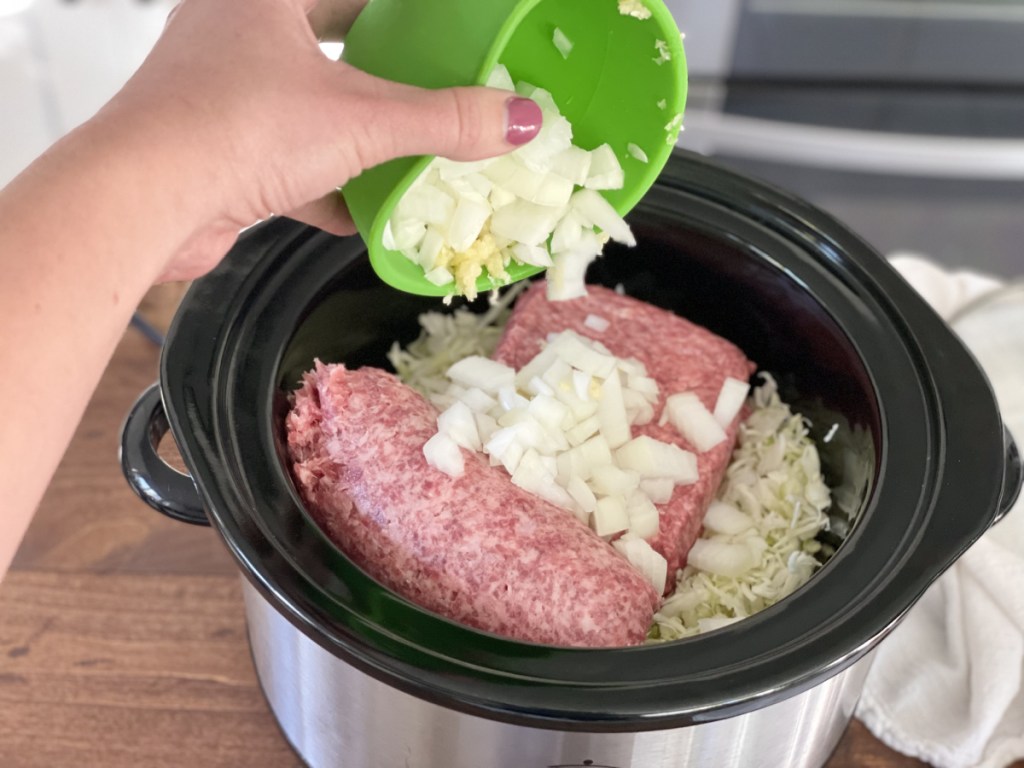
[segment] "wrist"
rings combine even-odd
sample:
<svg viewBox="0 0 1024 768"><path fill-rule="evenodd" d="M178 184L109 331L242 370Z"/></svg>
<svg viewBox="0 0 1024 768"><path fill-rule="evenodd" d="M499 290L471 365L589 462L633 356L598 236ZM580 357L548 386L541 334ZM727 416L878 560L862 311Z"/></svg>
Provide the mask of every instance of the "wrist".
<svg viewBox="0 0 1024 768"><path fill-rule="evenodd" d="M217 162L218 154L198 130L189 130L190 121L173 114L173 110L160 110L120 105L116 99L80 128L80 135L71 137L76 153L82 153L83 161L102 165L108 186L120 185L120 190L110 189L113 194L121 194L127 211L149 223L155 236L185 239L217 218L224 207Z"/></svg>

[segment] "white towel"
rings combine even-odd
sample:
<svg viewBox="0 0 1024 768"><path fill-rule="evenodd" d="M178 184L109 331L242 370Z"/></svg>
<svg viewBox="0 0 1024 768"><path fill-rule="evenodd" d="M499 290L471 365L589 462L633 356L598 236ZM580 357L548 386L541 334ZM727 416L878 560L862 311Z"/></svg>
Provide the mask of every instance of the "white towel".
<svg viewBox="0 0 1024 768"><path fill-rule="evenodd" d="M1005 519L984 535L961 559L934 584L889 637L880 644L856 714L878 738L896 750L942 768L1001 768L1024 756L1024 503L1018 503ZM892 265L946 318L973 298L999 287L999 281L968 272L951 273L916 255L892 255ZM1003 414L1008 426L1021 423L1024 414ZM1024 447L1024 435L1019 428L1015 439Z"/></svg>

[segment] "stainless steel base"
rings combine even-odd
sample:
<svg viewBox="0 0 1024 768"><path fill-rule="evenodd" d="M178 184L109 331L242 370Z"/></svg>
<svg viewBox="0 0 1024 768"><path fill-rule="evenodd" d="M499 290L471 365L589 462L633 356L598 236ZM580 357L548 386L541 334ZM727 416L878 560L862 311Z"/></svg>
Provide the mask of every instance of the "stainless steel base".
<svg viewBox="0 0 1024 768"><path fill-rule="evenodd" d="M723 768L813 768L824 765L851 718L870 665L870 656L819 686L780 703L735 718L683 728L636 733L596 734L563 732L510 725L456 712L403 693L353 668L305 637L243 579L250 639L256 668L269 704L287 738L311 768L593 768L682 768L692 766Z"/></svg>

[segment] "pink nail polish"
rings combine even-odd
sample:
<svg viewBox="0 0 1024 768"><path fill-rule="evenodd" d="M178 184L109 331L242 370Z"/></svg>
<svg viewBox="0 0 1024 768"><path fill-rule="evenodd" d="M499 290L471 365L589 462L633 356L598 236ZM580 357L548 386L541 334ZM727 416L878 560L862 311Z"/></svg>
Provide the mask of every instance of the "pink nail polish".
<svg viewBox="0 0 1024 768"><path fill-rule="evenodd" d="M508 143L517 146L527 143L539 133L542 123L542 113L540 107L530 99L514 97L508 99L506 103L506 139Z"/></svg>

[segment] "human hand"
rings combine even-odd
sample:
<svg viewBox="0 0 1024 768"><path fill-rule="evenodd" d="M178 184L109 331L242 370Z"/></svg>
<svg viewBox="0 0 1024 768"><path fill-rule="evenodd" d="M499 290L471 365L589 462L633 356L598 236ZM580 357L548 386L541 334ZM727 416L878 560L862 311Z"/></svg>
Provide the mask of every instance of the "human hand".
<svg viewBox="0 0 1024 768"><path fill-rule="evenodd" d="M162 279L191 279L211 269L231 246L240 229L276 213L284 213L340 235L355 231L337 188L364 169L401 155L436 154L460 160L475 160L509 151L533 137L540 128L541 112L531 100L510 98L508 93L479 87L428 91L375 78L341 62L333 62L321 53L310 20L337 35L349 25L365 0L229 0L183 0L170 17L163 34L137 73L95 120L133 124L167 138L167 166L178 175L202 173L202 179L181 179L181 188L190 190L196 221L182 222L192 233L163 269Z"/></svg>

